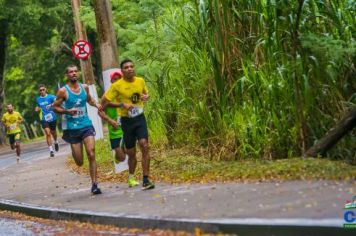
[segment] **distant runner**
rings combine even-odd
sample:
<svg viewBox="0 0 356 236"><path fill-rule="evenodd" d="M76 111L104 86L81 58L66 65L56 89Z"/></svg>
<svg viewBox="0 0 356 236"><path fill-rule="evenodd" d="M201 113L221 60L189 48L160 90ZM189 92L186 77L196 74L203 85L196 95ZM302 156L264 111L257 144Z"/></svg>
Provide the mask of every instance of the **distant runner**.
<svg viewBox="0 0 356 236"><path fill-rule="evenodd" d="M47 93L45 85L41 84L38 89L39 89L39 94L40 94L36 99L36 104L35 111L39 112L41 121L42 129L43 129L46 136L47 145L48 145L51 157L54 157L54 152L52 144L52 137L53 135L54 143L54 148L57 153L59 150L59 146L57 140L57 130L56 132L57 119L52 107L55 100L56 100L56 96Z"/></svg>
<svg viewBox="0 0 356 236"><path fill-rule="evenodd" d="M135 76L134 63L128 59L121 62L120 66L123 74L123 79L119 80L110 86L109 90L105 94L102 101L102 105L105 107L111 102L118 101L120 114L122 115L121 120L122 129L124 133L124 143L126 148L126 152L129 156L129 172L130 176L133 176L137 165L136 152L136 142L138 141L142 154L142 161L143 177L142 188L143 190L152 189L156 186L149 179L150 158L149 153L148 132L147 125L144 113L144 102L148 101L149 97L147 88L143 78Z"/></svg>
<svg viewBox="0 0 356 236"><path fill-rule="evenodd" d="M95 157L95 131L91 121L88 116L86 105L87 102L92 106L96 106L100 112L102 109L101 105L94 100L89 93L89 89L88 85L79 83L78 71L77 66L71 65L66 68L67 85L59 89L56 100L53 105L54 111L63 115L62 119L64 119L63 127L63 140L71 144L72 155L77 165L82 167L83 163L83 143L86 151L89 163L89 168L92 185L91 190L92 194L101 194L100 188L98 188L97 177L97 165Z"/></svg>
<svg viewBox="0 0 356 236"><path fill-rule="evenodd" d="M17 163L19 163L21 151L20 145L21 131L20 125L23 121L23 119L19 112L14 111L13 105L8 103L7 108L7 112L3 115L2 120L2 121L6 128L8 139L9 137L9 141L12 150L16 149L17 159Z"/></svg>

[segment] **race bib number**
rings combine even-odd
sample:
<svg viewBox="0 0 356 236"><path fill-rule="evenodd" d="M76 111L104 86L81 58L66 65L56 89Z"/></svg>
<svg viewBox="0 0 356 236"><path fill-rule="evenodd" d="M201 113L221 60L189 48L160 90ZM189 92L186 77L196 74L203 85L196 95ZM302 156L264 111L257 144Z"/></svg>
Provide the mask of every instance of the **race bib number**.
<svg viewBox="0 0 356 236"><path fill-rule="evenodd" d="M13 130L17 128L17 124L11 124L10 126L10 130Z"/></svg>
<svg viewBox="0 0 356 236"><path fill-rule="evenodd" d="M52 121L53 117L51 113L47 113L49 114L46 114L44 118L45 118L45 121L50 122L48 121Z"/></svg>
<svg viewBox="0 0 356 236"><path fill-rule="evenodd" d="M86 107L79 107L77 108L77 112L73 117L73 118L77 118L82 117L85 115L86 111Z"/></svg>
<svg viewBox="0 0 356 236"><path fill-rule="evenodd" d="M132 108L130 111L129 109L128 116L131 118L133 118L138 116L142 114L143 113L143 109L140 107L136 107Z"/></svg>

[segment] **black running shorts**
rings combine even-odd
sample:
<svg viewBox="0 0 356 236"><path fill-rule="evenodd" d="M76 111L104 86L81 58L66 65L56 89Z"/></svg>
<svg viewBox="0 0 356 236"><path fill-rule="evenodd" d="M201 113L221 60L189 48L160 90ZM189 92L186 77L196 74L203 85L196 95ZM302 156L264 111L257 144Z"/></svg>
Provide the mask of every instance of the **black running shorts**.
<svg viewBox="0 0 356 236"><path fill-rule="evenodd" d="M126 149L128 149L132 148L136 146L136 141L142 139L148 139L148 132L146 120L144 114L142 114L138 116L133 118L125 117L121 117L121 126L122 126L124 142Z"/></svg>

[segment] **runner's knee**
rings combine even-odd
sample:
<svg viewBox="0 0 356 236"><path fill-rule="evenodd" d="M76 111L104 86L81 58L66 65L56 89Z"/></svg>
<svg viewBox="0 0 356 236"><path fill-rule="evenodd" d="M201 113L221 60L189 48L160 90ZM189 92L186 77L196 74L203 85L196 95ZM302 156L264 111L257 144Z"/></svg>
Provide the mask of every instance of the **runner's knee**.
<svg viewBox="0 0 356 236"><path fill-rule="evenodd" d="M116 150L115 153L115 157L117 161L121 161L120 162L125 160L125 154L121 151Z"/></svg>
<svg viewBox="0 0 356 236"><path fill-rule="evenodd" d="M92 150L87 150L87 156L89 161L95 160L95 150L94 149Z"/></svg>

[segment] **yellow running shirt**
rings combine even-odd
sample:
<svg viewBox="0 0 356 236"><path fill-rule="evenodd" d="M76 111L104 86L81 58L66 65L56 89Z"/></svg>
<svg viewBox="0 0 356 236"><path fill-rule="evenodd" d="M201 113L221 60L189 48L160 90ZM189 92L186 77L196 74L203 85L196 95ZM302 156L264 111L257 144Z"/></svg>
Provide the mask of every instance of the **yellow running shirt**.
<svg viewBox="0 0 356 236"><path fill-rule="evenodd" d="M13 113L11 114L7 112L3 115L2 120L2 121L6 127L7 133L8 134L12 134L21 132L21 130L18 121L22 120L23 119L19 112L13 111Z"/></svg>
<svg viewBox="0 0 356 236"><path fill-rule="evenodd" d="M144 79L140 77L134 77L134 80L131 82L121 79L112 84L109 89L105 94L105 97L110 101L116 101L120 103L130 104L134 106L137 110L141 109L143 111L144 104L141 99L141 95L149 93L145 83ZM118 108L118 113L123 117L131 116L125 108Z"/></svg>

